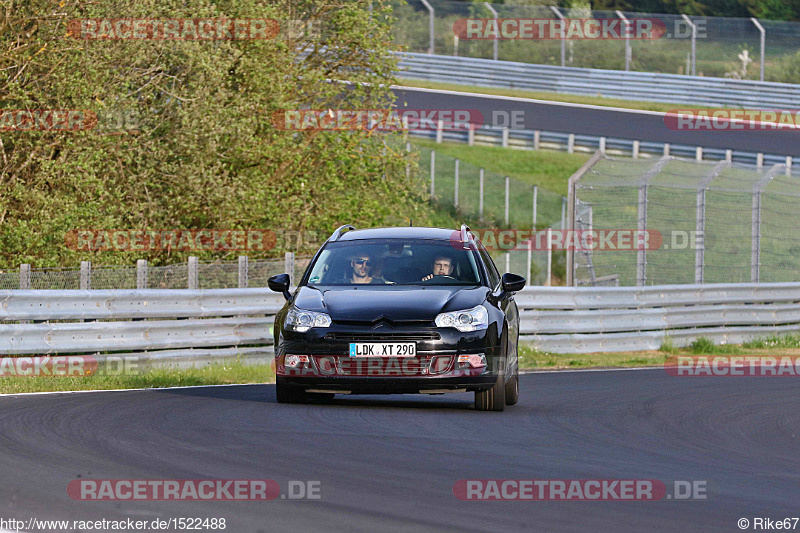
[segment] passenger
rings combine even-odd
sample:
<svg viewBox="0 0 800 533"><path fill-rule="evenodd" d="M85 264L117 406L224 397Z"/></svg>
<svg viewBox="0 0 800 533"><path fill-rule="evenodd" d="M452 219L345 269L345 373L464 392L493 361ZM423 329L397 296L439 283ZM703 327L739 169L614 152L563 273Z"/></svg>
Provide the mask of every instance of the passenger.
<svg viewBox="0 0 800 533"><path fill-rule="evenodd" d="M350 264L352 270L349 281L354 284L385 284L386 280L379 276L373 277L371 274L375 265L369 254L365 253L357 255L351 259Z"/></svg>

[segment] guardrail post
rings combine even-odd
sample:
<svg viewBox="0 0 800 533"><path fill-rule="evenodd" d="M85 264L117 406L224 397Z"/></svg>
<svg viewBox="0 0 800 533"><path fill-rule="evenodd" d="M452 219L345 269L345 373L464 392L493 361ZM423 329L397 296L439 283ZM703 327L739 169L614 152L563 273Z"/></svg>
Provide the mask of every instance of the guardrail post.
<svg viewBox="0 0 800 533"><path fill-rule="evenodd" d="M563 29L560 41L560 58L561 66L564 67L565 65L566 53L565 48L566 43L565 39L566 33L566 28ZM558 9L558 8L554 6L550 6L550 8L561 22L563 26L564 17Z"/></svg>
<svg viewBox="0 0 800 533"><path fill-rule="evenodd" d="M459 191L459 174L460 174L459 170L460 162L458 158L455 159L454 176L454 207L458 209Z"/></svg>
<svg viewBox="0 0 800 533"><path fill-rule="evenodd" d="M495 27L499 27L498 14L496 10L492 6L489 2L484 2L484 4L489 11L491 12L493 17L495 21ZM493 43L493 60L498 61L498 36L495 32Z"/></svg>
<svg viewBox="0 0 800 533"><path fill-rule="evenodd" d="M442 142L443 138L443 121L444 120L440 119L437 121L436 138L436 142L437 144Z"/></svg>
<svg viewBox="0 0 800 533"><path fill-rule="evenodd" d="M786 175L791 175L792 161L792 156L788 156L787 155L785 164L786 168Z"/></svg>
<svg viewBox="0 0 800 533"><path fill-rule="evenodd" d="M473 146L475 141L475 126L471 123L468 132L468 146Z"/></svg>
<svg viewBox="0 0 800 533"><path fill-rule="evenodd" d="M751 254L751 282L757 283L760 282L760 243L761 211L761 196L768 183L784 168L784 165L776 164L767 171L761 179L755 184L753 189L752 210Z"/></svg>
<svg viewBox="0 0 800 533"><path fill-rule="evenodd" d="M690 57L691 69L691 75L696 77L696 38L697 34L696 30L696 26L687 15L683 14L682 13L682 17L692 30L691 37L691 53ZM689 73L687 70L687 74Z"/></svg>
<svg viewBox="0 0 800 533"><path fill-rule="evenodd" d="M639 158L640 146L640 141L636 140L633 141L632 152L632 157L633 159L637 159Z"/></svg>
<svg viewBox="0 0 800 533"><path fill-rule="evenodd" d="M538 190L538 186L533 186L533 199L532 206L533 210L532 217L532 229L536 230L537 222L537 216Z"/></svg>
<svg viewBox="0 0 800 533"><path fill-rule="evenodd" d="M432 202L434 198L435 188L435 151L432 150L430 156L430 196Z"/></svg>
<svg viewBox="0 0 800 533"><path fill-rule="evenodd" d="M81 261L80 268L80 290L91 290L91 261Z"/></svg>
<svg viewBox="0 0 800 533"><path fill-rule="evenodd" d="M138 259L136 267L137 289L146 289L148 284L148 261L145 259Z"/></svg>
<svg viewBox="0 0 800 533"><path fill-rule="evenodd" d="M759 153L757 154L756 163L757 169L759 169L763 168L764 153Z"/></svg>
<svg viewBox="0 0 800 533"><path fill-rule="evenodd" d="M435 35L434 16L434 9L431 5L427 0L421 0L422 4L425 6L429 13L429 43L428 54L434 54L434 39Z"/></svg>
<svg viewBox="0 0 800 533"><path fill-rule="evenodd" d="M508 225L509 223L509 198L510 184L510 180L507 175L505 178L505 224Z"/></svg>
<svg viewBox="0 0 800 533"><path fill-rule="evenodd" d="M292 252L286 252L284 260L285 264L285 269L286 273L290 275L290 286L296 286L295 279L295 254Z"/></svg>
<svg viewBox="0 0 800 533"><path fill-rule="evenodd" d="M188 259L187 286L188 289L198 289L199 284L198 281L198 276L199 264L198 257L194 256L190 256Z"/></svg>
<svg viewBox="0 0 800 533"><path fill-rule="evenodd" d="M534 147L533 145L534 150L538 150L540 147L540 142L541 134L540 130L535 130L534 133Z"/></svg>
<svg viewBox="0 0 800 533"><path fill-rule="evenodd" d="M479 219L482 220L484 211L484 169L480 167L479 174Z"/></svg>
<svg viewBox="0 0 800 533"><path fill-rule="evenodd" d="M238 288L247 288L249 281L249 261L248 256L238 256Z"/></svg>
<svg viewBox="0 0 800 533"><path fill-rule="evenodd" d="M664 145L663 152L663 156L670 156L670 150L671 148L670 143L665 143Z"/></svg>
<svg viewBox="0 0 800 533"><path fill-rule="evenodd" d="M631 28L628 25L628 19L624 16L620 10L616 10L615 12L619 18L623 21L625 29L625 68L626 72L630 70L630 66L632 55L631 50L630 37L629 33Z"/></svg>
<svg viewBox="0 0 800 533"><path fill-rule="evenodd" d="M502 147L504 148L508 148L509 142L509 128L505 126L502 130Z"/></svg>
<svg viewBox="0 0 800 533"><path fill-rule="evenodd" d="M729 162L733 161L732 160L732 151L731 149L727 149L725 152L725 160Z"/></svg>
<svg viewBox="0 0 800 533"><path fill-rule="evenodd" d="M715 165L713 169L699 181L697 192L696 223L696 234L695 283L700 284L704 283L704 260L705 242L704 237L705 233L706 211L706 192L712 180L725 168L731 166L731 163L727 161L721 161Z"/></svg>
<svg viewBox="0 0 800 533"><path fill-rule="evenodd" d="M699 147L696 147L696 160L698 161L702 161L703 159L703 149L701 146L697 146Z"/></svg>
<svg viewBox="0 0 800 533"><path fill-rule="evenodd" d="M765 37L766 33L764 28L756 18L751 18L752 23L756 26L760 33L760 81L764 81L765 65Z"/></svg>
<svg viewBox="0 0 800 533"><path fill-rule="evenodd" d="M575 134L571 133L568 136L567 148L567 152L570 153L574 153L575 138Z"/></svg>
<svg viewBox="0 0 800 533"><path fill-rule="evenodd" d="M607 139L605 136L601 136L599 142L599 146L598 148L601 153L605 153L606 149L606 145Z"/></svg>
<svg viewBox="0 0 800 533"><path fill-rule="evenodd" d="M19 285L20 290L27 290L31 288L31 264L20 264Z"/></svg>

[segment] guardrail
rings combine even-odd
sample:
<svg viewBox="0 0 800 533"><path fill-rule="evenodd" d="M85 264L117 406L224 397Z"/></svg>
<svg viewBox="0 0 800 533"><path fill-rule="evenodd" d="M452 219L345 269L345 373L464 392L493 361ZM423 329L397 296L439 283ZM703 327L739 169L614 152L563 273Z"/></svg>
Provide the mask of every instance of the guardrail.
<svg viewBox="0 0 800 533"><path fill-rule="evenodd" d="M1 355L110 353L115 356L135 356L152 364L181 364L241 357L265 361L273 355L272 321L276 312L284 305L283 296L263 289L227 289L223 290L59 291L0 291L0 351ZM570 353L658 349L668 336L675 346L686 345L703 336L717 343L739 343L751 339L800 330L800 283L765 283L650 286L646 287L529 287L515 296L521 314L521 341L547 352Z"/></svg>
<svg viewBox="0 0 800 533"><path fill-rule="evenodd" d="M240 356L248 359L269 358L273 352L272 324L274 316L284 303L283 296L262 288L253 289L185 290L7 290L0 293L0 355L109 354L131 357L135 356L152 364L190 361L203 362Z"/></svg>
<svg viewBox="0 0 800 533"><path fill-rule="evenodd" d="M721 78L708 78L683 75L566 67L472 58L411 53L399 53L400 61L399 77L449 83L464 83L466 79L471 85L532 90L538 91L690 105L777 109L796 109L800 107L800 85Z"/></svg>
<svg viewBox="0 0 800 533"><path fill-rule="evenodd" d="M668 336L675 346L684 346L704 336L718 344L737 343L778 334L800 331L800 283L755 283L740 284L675 285L639 287L544 287L522 291L516 297L521 317L521 340L530 343L540 350L558 353L579 353L652 350L659 348Z"/></svg>
<svg viewBox="0 0 800 533"><path fill-rule="evenodd" d="M471 130L409 130L411 136L433 140L465 143L473 145L500 146L508 148L535 150L556 150L570 152L593 153L600 150L609 155L638 158L643 157L660 157L667 155L694 159L700 161L729 161L736 164L751 166L758 168L780 164L787 165L787 174L798 173L791 156L714 148L702 147L691 145L645 141L579 134L533 130L526 130L484 126Z"/></svg>

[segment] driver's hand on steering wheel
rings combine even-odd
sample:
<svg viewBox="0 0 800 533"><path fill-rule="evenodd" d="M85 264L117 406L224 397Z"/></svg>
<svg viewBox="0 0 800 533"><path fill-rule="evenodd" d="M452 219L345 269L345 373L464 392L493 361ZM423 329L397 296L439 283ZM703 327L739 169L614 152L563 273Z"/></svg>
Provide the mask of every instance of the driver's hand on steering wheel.
<svg viewBox="0 0 800 533"><path fill-rule="evenodd" d="M423 277L421 281L427 281L433 278L435 276L432 274L426 275L428 276Z"/></svg>

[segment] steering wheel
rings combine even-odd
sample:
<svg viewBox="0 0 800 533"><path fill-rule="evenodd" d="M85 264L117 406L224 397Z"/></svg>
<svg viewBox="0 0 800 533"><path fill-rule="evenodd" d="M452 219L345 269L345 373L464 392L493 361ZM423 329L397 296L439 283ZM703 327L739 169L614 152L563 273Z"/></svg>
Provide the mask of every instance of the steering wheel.
<svg viewBox="0 0 800 533"><path fill-rule="evenodd" d="M447 275L434 275L433 277L424 281L424 282L428 283L436 281L440 282L449 283L458 283L457 278Z"/></svg>

